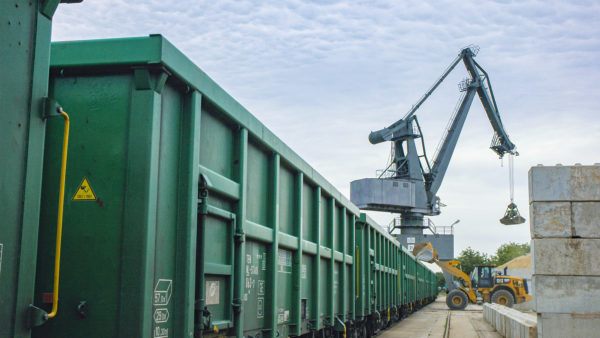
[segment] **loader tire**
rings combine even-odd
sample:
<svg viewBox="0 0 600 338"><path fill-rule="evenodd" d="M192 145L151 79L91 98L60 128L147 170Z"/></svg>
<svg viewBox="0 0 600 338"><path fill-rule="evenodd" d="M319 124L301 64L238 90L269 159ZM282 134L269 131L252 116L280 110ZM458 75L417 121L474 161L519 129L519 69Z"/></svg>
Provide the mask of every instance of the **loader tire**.
<svg viewBox="0 0 600 338"><path fill-rule="evenodd" d="M456 289L449 292L446 298L446 303L449 308L453 310L461 310L465 309L468 303L468 299L467 295L463 291Z"/></svg>
<svg viewBox="0 0 600 338"><path fill-rule="evenodd" d="M514 298L511 292L510 292L506 290L498 290L493 293L493 294L491 298L492 303L496 303L510 308L513 306L514 302Z"/></svg>

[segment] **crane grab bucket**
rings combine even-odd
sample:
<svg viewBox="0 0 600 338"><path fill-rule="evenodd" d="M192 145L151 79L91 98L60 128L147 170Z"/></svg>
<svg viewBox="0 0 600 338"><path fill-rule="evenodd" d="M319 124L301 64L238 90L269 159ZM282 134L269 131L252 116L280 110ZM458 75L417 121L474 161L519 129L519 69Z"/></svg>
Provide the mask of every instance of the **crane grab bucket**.
<svg viewBox="0 0 600 338"><path fill-rule="evenodd" d="M433 248L430 242L425 242L427 243L422 243L416 244L413 250L413 254L418 260L430 263L434 262L438 257L437 253Z"/></svg>
<svg viewBox="0 0 600 338"><path fill-rule="evenodd" d="M525 222L525 218L521 216L517 207L515 203L510 203L508 206L504 216L499 220L501 224L508 225L512 225L521 224Z"/></svg>
<svg viewBox="0 0 600 338"><path fill-rule="evenodd" d="M508 225L512 225L521 224L526 221L520 214L516 204L514 202L514 156L518 156L517 152L516 151L514 155L509 153L509 174L510 196L510 202L503 217L499 220L501 224Z"/></svg>

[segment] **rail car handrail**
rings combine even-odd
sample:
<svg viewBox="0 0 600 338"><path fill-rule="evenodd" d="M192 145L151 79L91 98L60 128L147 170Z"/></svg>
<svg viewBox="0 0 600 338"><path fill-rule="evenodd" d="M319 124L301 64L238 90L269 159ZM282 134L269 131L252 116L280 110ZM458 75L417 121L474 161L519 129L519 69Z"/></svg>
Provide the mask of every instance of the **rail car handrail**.
<svg viewBox="0 0 600 338"><path fill-rule="evenodd" d="M58 106L57 111L65 120L62 153L61 167L59 189L58 216L57 223L57 232L55 257L54 278L52 311L45 316L47 318L52 318L56 316L58 308L59 277L60 275L60 259L61 249L63 217L64 201L64 193L66 173L67 156L70 121L68 114L63 111L62 107Z"/></svg>

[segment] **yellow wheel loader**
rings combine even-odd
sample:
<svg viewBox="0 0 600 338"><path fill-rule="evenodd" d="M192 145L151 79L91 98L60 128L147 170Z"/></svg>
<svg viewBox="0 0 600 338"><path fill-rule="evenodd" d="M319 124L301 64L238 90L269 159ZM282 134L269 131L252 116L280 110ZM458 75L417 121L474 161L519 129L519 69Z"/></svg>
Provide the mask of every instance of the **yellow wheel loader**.
<svg viewBox="0 0 600 338"><path fill-rule="evenodd" d="M477 266L469 276L459 269L460 262L456 261L449 261L443 262L438 259L438 253L433 248L430 242L416 244L413 250L413 255L418 259L430 263L435 263L443 270L448 288L448 293L446 299L447 306L451 309L456 310L462 310L467 306L468 302L475 303L488 302L497 303L511 308L515 304L526 302L533 298L528 293L527 286L522 278L494 274L494 266ZM457 277L458 281L454 281L453 277Z"/></svg>

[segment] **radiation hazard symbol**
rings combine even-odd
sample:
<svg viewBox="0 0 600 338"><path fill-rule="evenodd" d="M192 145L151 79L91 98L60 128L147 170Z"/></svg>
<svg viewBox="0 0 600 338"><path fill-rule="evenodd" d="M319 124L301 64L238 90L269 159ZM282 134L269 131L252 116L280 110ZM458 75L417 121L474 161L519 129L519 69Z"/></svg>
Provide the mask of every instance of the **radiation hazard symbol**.
<svg viewBox="0 0 600 338"><path fill-rule="evenodd" d="M97 199L95 194L87 178L88 177L84 177L82 181L79 185L77 190L74 195L72 199L74 201L94 201Z"/></svg>

